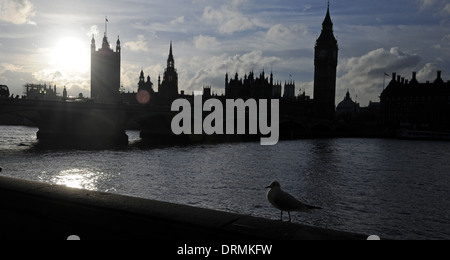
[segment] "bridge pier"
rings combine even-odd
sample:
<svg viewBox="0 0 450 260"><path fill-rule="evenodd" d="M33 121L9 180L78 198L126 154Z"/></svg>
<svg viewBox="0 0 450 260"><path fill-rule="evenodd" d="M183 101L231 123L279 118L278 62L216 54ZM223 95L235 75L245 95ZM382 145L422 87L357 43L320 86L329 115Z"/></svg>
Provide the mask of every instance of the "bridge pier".
<svg viewBox="0 0 450 260"><path fill-rule="evenodd" d="M39 120L37 137L40 143L45 146L55 146L85 148L103 148L129 145L125 127L126 117L125 112L116 105L84 103L74 103L56 102L52 104L48 103L44 106L38 107Z"/></svg>

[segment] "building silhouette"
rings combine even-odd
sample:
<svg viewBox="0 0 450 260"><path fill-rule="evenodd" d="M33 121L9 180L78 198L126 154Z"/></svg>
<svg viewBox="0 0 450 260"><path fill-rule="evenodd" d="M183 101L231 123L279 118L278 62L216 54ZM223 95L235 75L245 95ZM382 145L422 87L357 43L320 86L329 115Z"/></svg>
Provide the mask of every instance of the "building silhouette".
<svg viewBox="0 0 450 260"><path fill-rule="evenodd" d="M94 35L93 35L91 43L91 97L95 102L106 103L114 103L119 102L120 98L119 96L121 84L121 45L119 37L116 43L116 50L111 49L106 32L105 33L103 39L101 48L97 50Z"/></svg>
<svg viewBox="0 0 450 260"><path fill-rule="evenodd" d="M350 95L350 91L348 90L344 99L344 100L339 103L336 109L336 115L337 119L349 120L355 117L359 111L360 107L358 103L352 100L351 96Z"/></svg>
<svg viewBox="0 0 450 260"><path fill-rule="evenodd" d="M163 79L161 81L161 76L158 77L158 92L155 92L154 85L152 81L150 76L145 77L144 71L141 70L139 78L138 86L138 90L137 97L132 96L136 93L125 93L121 94L122 101L126 101L128 103L136 103L136 101L141 104L150 105L148 104L157 105L169 105L180 96L178 88L178 75L177 70L175 67L175 58L174 60L172 41L170 45L169 55L167 61L167 66L165 70L163 75Z"/></svg>
<svg viewBox="0 0 450 260"><path fill-rule="evenodd" d="M335 114L336 81L338 58L338 44L333 31L333 24L330 13L330 8L328 4L327 13L322 25L322 30L321 34L317 40L315 48L315 56L314 60L315 64L314 87L314 117L319 119L334 120Z"/></svg>
<svg viewBox="0 0 450 260"><path fill-rule="evenodd" d="M266 75L263 70L257 78L254 73L255 72L250 72L248 76L246 74L243 79L239 77L238 73L235 74L234 78L230 79L228 73L226 74L225 83L225 95L227 99L245 99L243 100L252 99L264 99L281 98L281 83L274 83L273 77L273 73L270 74L270 80Z"/></svg>
<svg viewBox="0 0 450 260"><path fill-rule="evenodd" d="M434 82L419 83L417 79L417 73L413 72L411 81L394 73L392 75L392 80L382 93L380 98L381 102L382 121L385 126L392 130L404 128L421 130L444 131L450 130L450 81L444 82L441 71L437 71L437 76Z"/></svg>
<svg viewBox="0 0 450 260"><path fill-rule="evenodd" d="M25 94L27 99L34 100L57 100L61 99L57 96L57 90L56 85L54 86L49 85L45 84L27 84L24 86L25 90Z"/></svg>
<svg viewBox="0 0 450 260"><path fill-rule="evenodd" d="M6 85L0 85L0 99L1 97L6 98L8 98L10 94L9 89Z"/></svg>
<svg viewBox="0 0 450 260"><path fill-rule="evenodd" d="M257 78L253 72L251 72L243 78L239 78L239 74L237 72L234 77L230 79L228 72L225 77L225 97L218 97L223 101L226 99L241 99L245 100L252 99L278 99L280 102L280 116L299 116L303 118L310 118L312 113L312 102L309 96L307 96L305 92L296 96L295 91L296 87L295 82L291 80L284 83L284 92L282 92L283 86L281 82L275 82L273 73L272 72L268 78L263 70ZM204 90L208 98L210 94L210 89L206 88Z"/></svg>
<svg viewBox="0 0 450 260"><path fill-rule="evenodd" d="M145 79L144 72L145 71L141 70L138 86L138 93L145 91L147 93L151 96L155 96L155 92L153 88L153 83L150 76L147 76L147 79Z"/></svg>
<svg viewBox="0 0 450 260"><path fill-rule="evenodd" d="M153 83L151 81L151 77L149 76L147 76L147 79L145 79L144 72L142 69L140 75L139 79L138 88L138 92L144 90L149 92L150 93L154 93L153 87Z"/></svg>
<svg viewBox="0 0 450 260"><path fill-rule="evenodd" d="M284 87L284 92L282 92L282 86L281 82L274 82L273 73L267 76L263 70L257 77L253 71L241 78L238 73L231 77L227 72L225 79L225 95L227 99L281 99L281 114L294 115L312 118L332 121L335 119L336 109L335 101L336 95L336 86L338 55L338 43L334 35L333 26L330 13L330 6L328 5L327 13L322 25L322 32L316 42L315 49L315 54L314 99L312 100L304 93L300 95L296 95L295 91L296 87L294 81L285 82Z"/></svg>
<svg viewBox="0 0 450 260"><path fill-rule="evenodd" d="M252 99L296 99L295 90L296 86L294 81L286 81L284 85L284 92L282 92L283 87L281 82L274 82L274 76L272 72L268 78L263 70L259 76L260 77L255 77L254 72L250 72L248 76L245 73L244 79L240 78L238 73L235 74L234 78L230 79L228 73L226 74L225 81L225 94L226 98L231 99L242 99L246 100L251 98Z"/></svg>
<svg viewBox="0 0 450 260"><path fill-rule="evenodd" d="M179 93L178 90L178 75L177 70L175 67L175 62L173 54L172 41L170 45L169 55L167 61L167 67L164 72L162 81L161 83L161 78L159 75L158 82L158 98L160 102L167 103L171 103L177 98Z"/></svg>
<svg viewBox="0 0 450 260"><path fill-rule="evenodd" d="M294 99L295 97L295 82L293 81L288 81L290 82L285 82L283 98L286 99Z"/></svg>

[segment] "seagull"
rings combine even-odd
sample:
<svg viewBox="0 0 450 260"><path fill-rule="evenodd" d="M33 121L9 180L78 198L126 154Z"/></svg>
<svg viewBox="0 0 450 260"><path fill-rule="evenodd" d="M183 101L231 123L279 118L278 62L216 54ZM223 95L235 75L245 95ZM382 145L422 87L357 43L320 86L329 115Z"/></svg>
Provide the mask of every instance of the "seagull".
<svg viewBox="0 0 450 260"><path fill-rule="evenodd" d="M283 219L283 211L287 211L289 215L289 222L291 222L291 217L290 212L293 211L312 213L313 209L321 209L321 208L304 204L295 198L291 195L283 191L279 182L273 181L266 189L270 189L267 194L267 197L269 201L273 206L281 211L281 222Z"/></svg>

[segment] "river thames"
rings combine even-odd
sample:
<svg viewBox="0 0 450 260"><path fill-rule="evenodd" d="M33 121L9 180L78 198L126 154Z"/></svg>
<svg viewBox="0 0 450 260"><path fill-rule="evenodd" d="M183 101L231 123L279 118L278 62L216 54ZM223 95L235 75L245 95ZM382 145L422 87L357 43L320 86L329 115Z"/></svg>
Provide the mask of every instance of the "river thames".
<svg viewBox="0 0 450 260"><path fill-rule="evenodd" d="M181 146L159 146L145 149L138 146L139 132L129 131L130 146L126 148L96 151L63 149L44 150L36 148L36 128L9 126L0 126L0 165L3 169L1 175L98 191L114 193L272 219L279 219L279 211L273 208L266 199L266 187L275 180L281 183L283 189L303 201L324 208L312 214L292 213L293 222L297 223L396 239L450 239L450 142L431 142L382 139L317 139L279 142L276 146L261 146L259 142Z"/></svg>

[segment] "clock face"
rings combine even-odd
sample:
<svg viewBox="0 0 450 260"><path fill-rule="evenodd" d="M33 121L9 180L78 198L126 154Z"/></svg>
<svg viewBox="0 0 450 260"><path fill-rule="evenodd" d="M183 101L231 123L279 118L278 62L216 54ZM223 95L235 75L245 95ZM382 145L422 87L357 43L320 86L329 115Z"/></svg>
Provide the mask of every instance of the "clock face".
<svg viewBox="0 0 450 260"><path fill-rule="evenodd" d="M320 50L319 53L319 58L323 58L322 59L327 57L328 52L325 50Z"/></svg>

